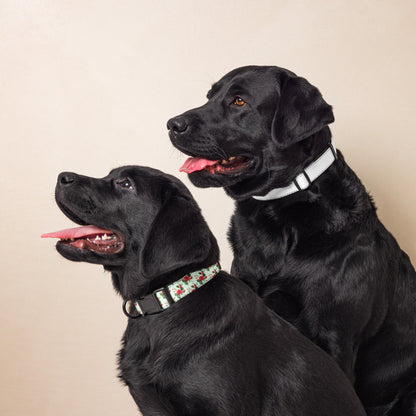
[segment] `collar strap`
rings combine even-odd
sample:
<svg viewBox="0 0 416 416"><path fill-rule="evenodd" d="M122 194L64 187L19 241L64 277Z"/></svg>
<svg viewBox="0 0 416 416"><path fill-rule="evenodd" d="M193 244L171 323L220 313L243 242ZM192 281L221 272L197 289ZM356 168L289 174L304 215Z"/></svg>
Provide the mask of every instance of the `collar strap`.
<svg viewBox="0 0 416 416"><path fill-rule="evenodd" d="M263 201L279 199L308 188L312 183L316 179L330 167L337 158L336 148L335 148L332 139L328 148L324 151L291 182L288 186L273 189L263 196L253 196L254 199Z"/></svg>
<svg viewBox="0 0 416 416"><path fill-rule="evenodd" d="M154 292L139 299L125 300L123 304L123 311L128 317L133 318L159 313L168 308L174 303L178 301L194 291L204 285L218 274L221 269L220 264L217 263L209 267L190 273L173 283L165 287L157 289ZM127 307L127 302L132 302L138 314L134 315L130 314Z"/></svg>

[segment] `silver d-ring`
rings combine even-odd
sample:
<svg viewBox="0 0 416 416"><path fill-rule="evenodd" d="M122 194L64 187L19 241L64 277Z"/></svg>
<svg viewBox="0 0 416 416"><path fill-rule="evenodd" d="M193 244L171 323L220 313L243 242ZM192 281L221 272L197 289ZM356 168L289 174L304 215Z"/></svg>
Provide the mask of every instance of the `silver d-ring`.
<svg viewBox="0 0 416 416"><path fill-rule="evenodd" d="M138 314L136 315L132 315L128 312L127 307L127 303L132 301L128 299L127 299L125 300L124 300L122 308L125 315L130 318L132 319L136 319L142 316L143 315Z"/></svg>

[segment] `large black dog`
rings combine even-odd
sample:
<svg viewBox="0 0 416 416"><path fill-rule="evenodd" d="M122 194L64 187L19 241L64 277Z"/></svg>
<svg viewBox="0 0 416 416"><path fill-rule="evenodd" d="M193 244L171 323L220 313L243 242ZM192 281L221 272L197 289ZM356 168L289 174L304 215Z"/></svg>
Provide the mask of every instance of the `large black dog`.
<svg viewBox="0 0 416 416"><path fill-rule="evenodd" d="M250 66L236 69L224 76L208 93L208 102L168 121L170 138L174 146L191 157L181 169L189 174L190 180L199 187L220 186L236 201L236 209L231 221L229 236L235 254L231 273L248 283L274 311L296 325L302 332L334 357L352 382L370 415L416 415L416 274L407 256L377 218L375 205L362 184L332 143L328 124L334 121L332 109L323 99L319 91L306 80L283 68Z"/></svg>
<svg viewBox="0 0 416 416"><path fill-rule="evenodd" d="M178 179L149 168L131 166L116 169L102 180L64 172L59 176L56 191L56 199L59 206L70 219L85 226L46 235L63 239L57 244L58 251L69 260L101 264L112 273L113 285L125 301L132 301L136 307L126 305L125 313L130 316L119 358L120 375L144 415L210 416L219 415L343 416L364 415L364 411L352 387L335 361L285 321L275 315L247 285L218 269L219 250L216 241L205 222L196 203L187 189Z"/></svg>

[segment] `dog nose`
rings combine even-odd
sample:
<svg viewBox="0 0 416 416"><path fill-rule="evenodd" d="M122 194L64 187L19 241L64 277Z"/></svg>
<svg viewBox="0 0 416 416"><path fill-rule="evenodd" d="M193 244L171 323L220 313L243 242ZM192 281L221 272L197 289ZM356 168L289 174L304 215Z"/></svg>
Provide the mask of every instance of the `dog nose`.
<svg viewBox="0 0 416 416"><path fill-rule="evenodd" d="M186 121L184 117L180 116L178 116L169 120L167 124L167 128L175 134L179 134L185 132L188 127L187 121Z"/></svg>
<svg viewBox="0 0 416 416"><path fill-rule="evenodd" d="M60 174L58 178L58 184L65 186L71 185L75 180L75 175L71 173L67 172L64 172Z"/></svg>

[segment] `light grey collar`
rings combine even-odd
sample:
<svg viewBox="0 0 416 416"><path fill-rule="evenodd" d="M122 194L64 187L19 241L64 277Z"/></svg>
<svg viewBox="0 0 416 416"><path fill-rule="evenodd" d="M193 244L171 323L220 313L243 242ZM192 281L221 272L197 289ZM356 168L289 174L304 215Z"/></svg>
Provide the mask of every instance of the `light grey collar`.
<svg viewBox="0 0 416 416"><path fill-rule="evenodd" d="M287 186L273 189L263 196L253 196L254 199L263 201L279 199L308 188L315 179L316 179L330 167L337 157L336 149L332 140L331 141L327 149L315 160L308 166Z"/></svg>

